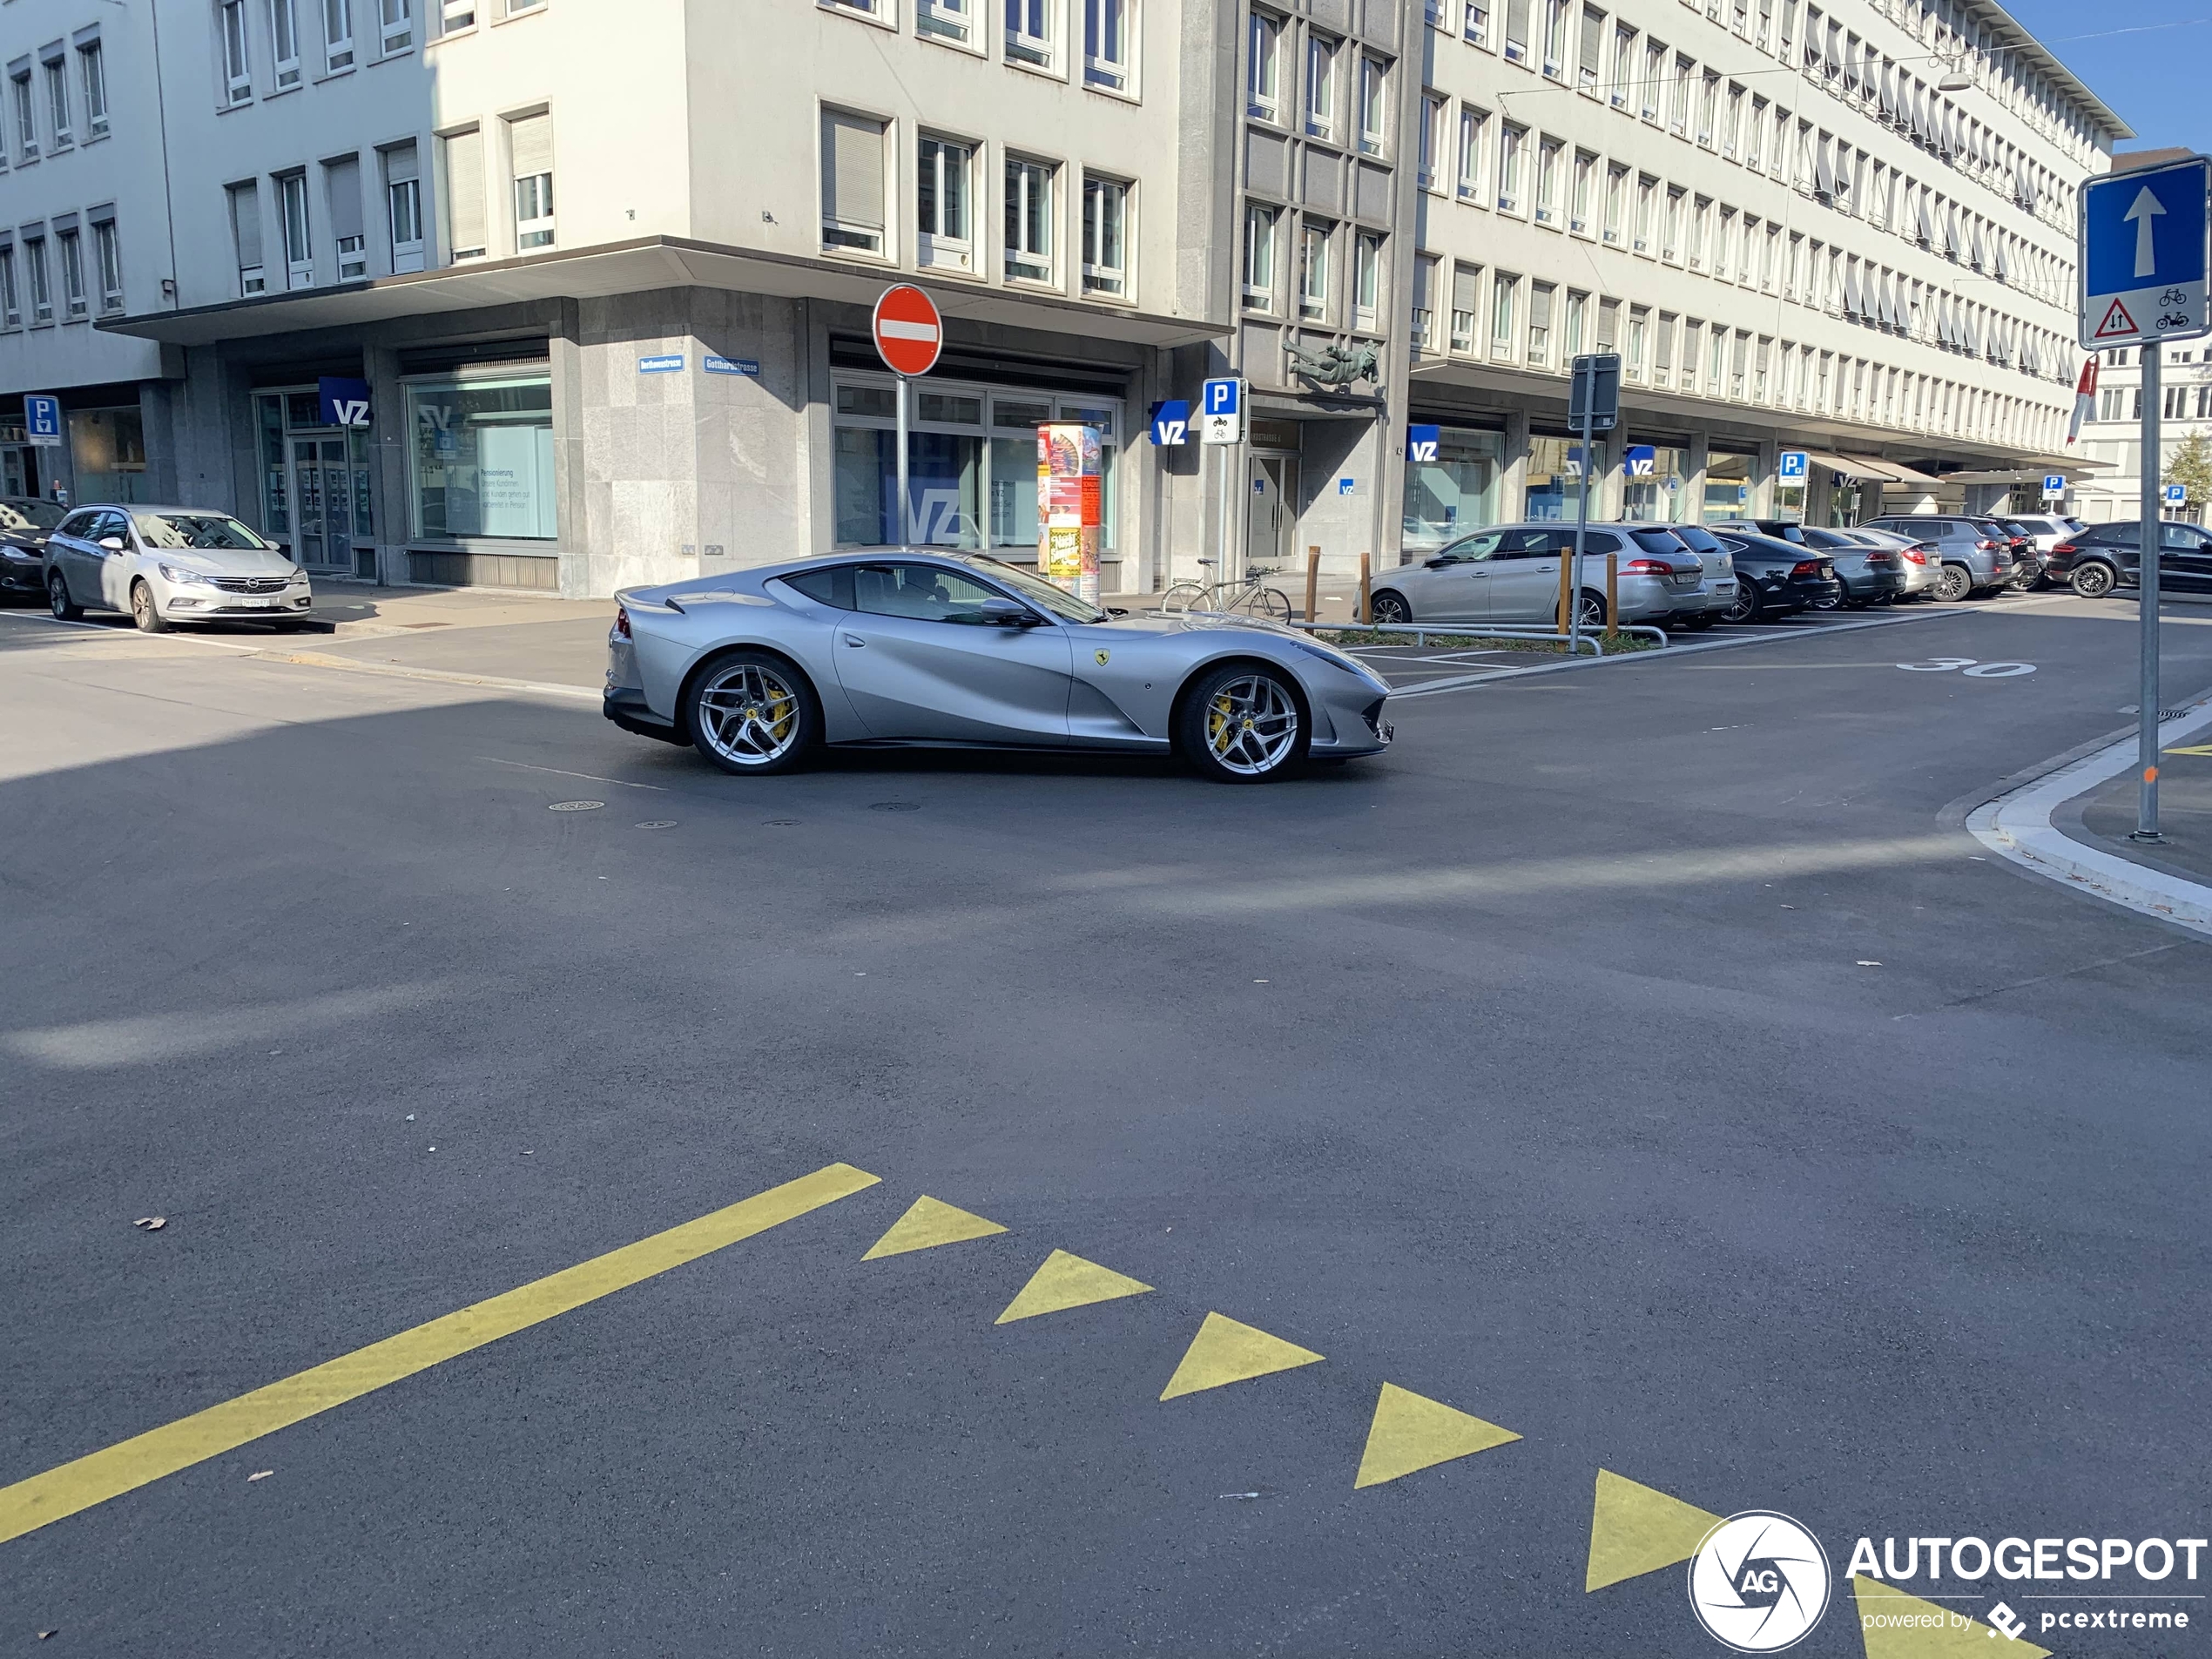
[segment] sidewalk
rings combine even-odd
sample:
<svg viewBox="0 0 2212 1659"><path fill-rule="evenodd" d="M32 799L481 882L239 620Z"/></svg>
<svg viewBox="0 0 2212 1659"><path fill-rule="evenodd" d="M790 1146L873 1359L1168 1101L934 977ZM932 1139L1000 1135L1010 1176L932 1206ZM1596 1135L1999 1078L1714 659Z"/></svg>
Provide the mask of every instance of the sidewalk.
<svg viewBox="0 0 2212 1659"><path fill-rule="evenodd" d="M612 599L575 601L523 595L435 589L391 588L318 579L314 615L331 629L327 634L306 636L290 654L432 672L597 689L604 678L607 635L615 608Z"/></svg>

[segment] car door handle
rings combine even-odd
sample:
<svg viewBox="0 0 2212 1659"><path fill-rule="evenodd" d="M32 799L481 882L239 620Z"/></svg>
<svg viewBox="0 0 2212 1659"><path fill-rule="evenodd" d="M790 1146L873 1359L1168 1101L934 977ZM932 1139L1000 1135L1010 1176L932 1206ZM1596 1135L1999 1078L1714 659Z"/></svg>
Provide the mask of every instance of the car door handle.
<svg viewBox="0 0 2212 1659"><path fill-rule="evenodd" d="M849 646L859 647L865 647L867 642L862 637L848 631L843 635L844 643Z"/></svg>

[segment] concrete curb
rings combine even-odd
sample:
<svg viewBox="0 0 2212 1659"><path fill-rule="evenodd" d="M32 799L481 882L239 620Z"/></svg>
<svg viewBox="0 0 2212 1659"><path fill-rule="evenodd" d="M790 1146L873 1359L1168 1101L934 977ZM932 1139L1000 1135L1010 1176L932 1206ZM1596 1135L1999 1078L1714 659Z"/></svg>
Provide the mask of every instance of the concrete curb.
<svg viewBox="0 0 2212 1659"><path fill-rule="evenodd" d="M421 668L387 663L369 663L312 652L283 652L263 650L250 653L259 659L320 668L335 669L435 683L462 685L600 704L604 694L594 688Z"/></svg>
<svg viewBox="0 0 2212 1659"><path fill-rule="evenodd" d="M2206 937L2212 937L2212 887L2093 847L2067 837L2053 822L2053 815L2066 804L2134 767L2139 739L2132 733L2106 743L2078 759L2064 756L2037 777L1974 808L1965 819L1965 826L1984 846L2036 875ZM2160 748L2212 726L2212 695L2200 698L2160 725Z"/></svg>

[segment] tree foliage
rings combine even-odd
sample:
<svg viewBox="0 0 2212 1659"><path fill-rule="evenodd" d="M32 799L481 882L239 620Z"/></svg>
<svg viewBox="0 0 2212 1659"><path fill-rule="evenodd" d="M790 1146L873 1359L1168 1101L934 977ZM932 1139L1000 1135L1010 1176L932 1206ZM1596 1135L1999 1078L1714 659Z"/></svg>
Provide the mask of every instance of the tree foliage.
<svg viewBox="0 0 2212 1659"><path fill-rule="evenodd" d="M2194 509L2212 500L2212 439L2202 431L2193 433L2178 443L2168 458L2164 472L2163 482L2184 487L2188 505Z"/></svg>

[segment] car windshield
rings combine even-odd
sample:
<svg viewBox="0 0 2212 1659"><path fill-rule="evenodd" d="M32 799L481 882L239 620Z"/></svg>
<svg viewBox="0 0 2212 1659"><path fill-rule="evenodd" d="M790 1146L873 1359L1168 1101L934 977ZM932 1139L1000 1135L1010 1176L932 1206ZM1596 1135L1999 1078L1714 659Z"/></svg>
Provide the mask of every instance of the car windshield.
<svg viewBox="0 0 2212 1659"><path fill-rule="evenodd" d="M239 521L220 513L170 512L141 512L132 515L141 539L148 548L161 550L265 550L270 545Z"/></svg>
<svg viewBox="0 0 2212 1659"><path fill-rule="evenodd" d="M1109 619L1106 612L1048 581L994 558L981 554L962 556L962 561L988 577L1008 586L1026 599L1061 618L1083 624L1101 623Z"/></svg>
<svg viewBox="0 0 2212 1659"><path fill-rule="evenodd" d="M0 529L51 530L57 527L67 511L61 504L32 498L13 498L0 502Z"/></svg>

